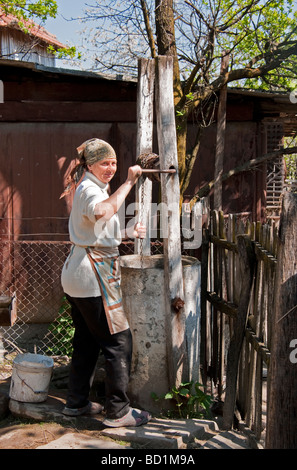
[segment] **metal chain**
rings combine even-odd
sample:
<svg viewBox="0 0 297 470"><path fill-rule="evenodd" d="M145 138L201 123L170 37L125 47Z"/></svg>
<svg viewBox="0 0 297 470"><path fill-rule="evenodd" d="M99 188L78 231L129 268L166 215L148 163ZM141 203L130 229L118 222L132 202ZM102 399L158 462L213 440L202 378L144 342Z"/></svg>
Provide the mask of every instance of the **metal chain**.
<svg viewBox="0 0 297 470"><path fill-rule="evenodd" d="M139 222L143 224L144 210L144 182L145 180L142 176L141 179L141 198L140 215ZM140 259L141 269L143 270L144 261L143 248L143 238L140 238Z"/></svg>

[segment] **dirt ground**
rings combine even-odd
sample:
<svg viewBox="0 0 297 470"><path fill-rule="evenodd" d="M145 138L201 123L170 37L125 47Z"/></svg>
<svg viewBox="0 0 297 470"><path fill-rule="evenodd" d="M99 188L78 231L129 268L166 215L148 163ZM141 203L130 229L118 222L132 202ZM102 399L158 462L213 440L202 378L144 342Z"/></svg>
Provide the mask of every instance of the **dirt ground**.
<svg viewBox="0 0 297 470"><path fill-rule="evenodd" d="M61 424L53 422L31 422L27 420L15 418L10 414L6 419L0 421L0 450L7 449L35 449L61 437L62 436L68 433L78 433L102 440L107 439L100 434L100 430L96 429L92 429L92 425L85 423L73 425L69 424Z"/></svg>
<svg viewBox="0 0 297 470"><path fill-rule="evenodd" d="M107 439L99 434L102 426L100 421L90 420L86 418L76 418L75 423L67 422L54 422L30 420L16 417L9 413L7 417L0 420L0 450L7 449L35 449L61 437L68 433L76 433L85 434L97 439ZM1 364L0 373L0 386L5 388L8 392L11 370L11 361ZM55 390L52 399L49 393L49 399L56 403L57 407L61 408L65 400L65 390Z"/></svg>
<svg viewBox="0 0 297 470"><path fill-rule="evenodd" d="M44 445L60 437L68 432L74 432L73 428L67 428L56 423L27 423L10 417L0 422L0 449L35 449L40 446Z"/></svg>

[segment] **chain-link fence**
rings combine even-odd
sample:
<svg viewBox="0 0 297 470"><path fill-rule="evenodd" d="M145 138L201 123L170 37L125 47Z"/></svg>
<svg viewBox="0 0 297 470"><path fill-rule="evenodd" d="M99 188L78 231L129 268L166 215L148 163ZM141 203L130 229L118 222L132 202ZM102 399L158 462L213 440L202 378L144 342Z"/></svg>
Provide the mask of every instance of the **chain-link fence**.
<svg viewBox="0 0 297 470"><path fill-rule="evenodd" d="M3 347L8 351L18 348L29 352L46 353L53 345L53 339L48 327L57 317L62 304L63 296L60 279L62 267L69 251L70 243L66 242L15 241L15 242L1 241L0 246L1 263L0 268L0 294L7 296L16 295L16 304L17 320L13 326L0 326L0 338L2 338Z"/></svg>
<svg viewBox="0 0 297 470"><path fill-rule="evenodd" d="M11 363L15 354L22 352L30 352L55 356L70 356L72 349L72 337L74 332L68 303L65 299L60 280L62 268L71 246L69 241L2 241L0 243L0 296L15 297L17 318L13 325L7 326L0 322L0 379L6 378L5 365L7 361ZM123 242L120 246L120 256L134 254L134 242L131 240ZM163 254L163 242L155 238L151 243L151 255ZM188 250L183 250L182 254L195 255Z"/></svg>
<svg viewBox="0 0 297 470"><path fill-rule="evenodd" d="M17 318L13 326L4 326L0 324L0 362L4 360L6 353L23 352L33 352L38 354L63 355L71 353L71 341L73 333L72 322L68 304L64 297L60 279L62 268L70 248L70 242L56 241L0 241L0 296L16 296L16 306ZM126 241L120 247L120 255L134 254L134 241ZM152 254L159 254L163 253L163 244L155 241L152 245ZM0 379L2 373L0 369Z"/></svg>

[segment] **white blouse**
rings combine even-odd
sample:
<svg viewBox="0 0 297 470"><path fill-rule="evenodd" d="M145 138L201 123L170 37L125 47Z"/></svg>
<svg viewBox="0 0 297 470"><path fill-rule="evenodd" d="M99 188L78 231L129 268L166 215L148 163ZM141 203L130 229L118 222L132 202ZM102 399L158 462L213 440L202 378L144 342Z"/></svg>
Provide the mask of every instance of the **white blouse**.
<svg viewBox="0 0 297 470"><path fill-rule="evenodd" d="M72 297L93 297L100 296L101 294L98 282L85 249L88 246L94 246L115 251L122 241L121 236L119 219L116 213L109 221L105 222L100 219L96 222L95 213L95 205L102 201L108 199L109 195L107 191L108 185L104 184L88 171L77 188L75 193L69 221L69 230L70 240L73 244L62 270L61 281L64 292Z"/></svg>

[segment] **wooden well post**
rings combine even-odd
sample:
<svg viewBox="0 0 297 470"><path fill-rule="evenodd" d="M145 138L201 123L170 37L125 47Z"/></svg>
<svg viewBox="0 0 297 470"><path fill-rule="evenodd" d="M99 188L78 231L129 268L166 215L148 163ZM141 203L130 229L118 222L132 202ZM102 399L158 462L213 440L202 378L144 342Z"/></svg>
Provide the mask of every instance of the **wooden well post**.
<svg viewBox="0 0 297 470"><path fill-rule="evenodd" d="M179 209L180 197L175 117L173 90L173 61L171 57L160 56L153 60L140 59L139 64L139 75L137 121L138 125L137 144L137 156L142 153L152 152L153 146L153 110L155 101L158 142L158 152L160 159L160 170L175 168L176 174L161 174L161 201L165 209L162 213L162 226L167 229L164 234L164 279L165 287L164 291L166 311L166 334L169 386L179 385L186 373L185 318L183 307L175 309L173 305L178 300L184 301L184 293L181 248L180 229L180 213ZM141 202L141 184L145 184L144 203L145 218L141 218L149 224L149 219L151 199L151 182L146 178L143 183L143 177L136 189L136 200ZM143 246L143 254L150 255L150 241L148 237ZM135 250L139 254L141 249L137 243Z"/></svg>
<svg viewBox="0 0 297 470"><path fill-rule="evenodd" d="M155 63L153 59L140 59L138 65L138 83L137 106L137 140L136 153L137 157L144 153L151 153L153 149L153 120L154 98L155 68ZM143 255L150 255L151 251L150 246L150 221L152 194L152 181L148 178L140 178L136 185L136 203L141 213L139 211L139 217L146 226L148 231L148 234L141 247L139 239L135 239L135 254L140 254L141 248ZM145 197L142 205L142 195Z"/></svg>

